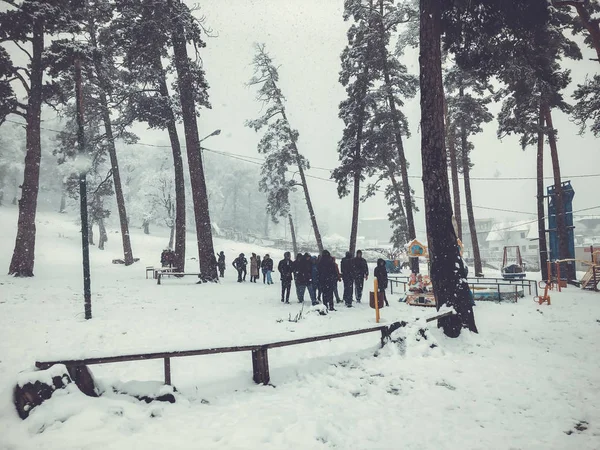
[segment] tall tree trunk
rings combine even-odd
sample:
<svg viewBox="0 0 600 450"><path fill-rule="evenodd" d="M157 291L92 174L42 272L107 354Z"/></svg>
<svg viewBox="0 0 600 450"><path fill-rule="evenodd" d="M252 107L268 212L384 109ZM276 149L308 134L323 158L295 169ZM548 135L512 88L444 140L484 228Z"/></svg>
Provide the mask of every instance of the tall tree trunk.
<svg viewBox="0 0 600 450"><path fill-rule="evenodd" d="M126 266L134 263L134 260L130 238L124 195L114 140L112 125L106 92L106 87L108 83L102 69L102 63L99 58L99 52L97 52L94 62L99 91L99 96L102 120L104 125L107 145L111 166L115 194L120 224L121 234L123 246L124 262ZM88 22L90 38L90 42L93 48L97 48L96 30L94 21L91 17Z"/></svg>
<svg viewBox="0 0 600 450"><path fill-rule="evenodd" d="M185 188L184 171L181 148L177 130L175 116L170 106L165 110L168 116L167 127L172 150L173 157L175 178L174 177L175 185L175 259L174 266L184 272L185 268L186 234L186 221ZM157 81L160 94L168 105L170 97L166 80L166 76L158 51L154 63L155 67L159 74Z"/></svg>
<svg viewBox="0 0 600 450"><path fill-rule="evenodd" d="M285 108L281 108L283 118L288 125L289 135L297 164L304 195L308 210L319 253L322 253L323 247L321 235L317 224L316 217L310 196L304 171L301 164L300 154L294 137L291 132L291 128L285 112Z"/></svg>
<svg viewBox="0 0 600 450"><path fill-rule="evenodd" d="M82 241L82 262L83 274L84 296L84 309L85 319L88 320L92 318L91 301L91 275L89 257L88 228L88 208L87 187L86 172L82 170L79 175L80 213ZM76 110L78 153L82 156L87 156L84 127L83 98L82 79L80 59L75 59Z"/></svg>
<svg viewBox="0 0 600 450"><path fill-rule="evenodd" d="M548 253L546 235L544 203L545 198L544 181L544 167L543 163L544 157L543 153L544 147L544 134L543 130L545 122L543 106L540 101L540 108L538 122L539 130L537 140L537 161L536 165L537 173L537 207L538 223L539 245L539 261L543 280L548 280L548 273L547 269Z"/></svg>
<svg viewBox="0 0 600 450"><path fill-rule="evenodd" d="M59 211L61 214L66 212L66 189L63 184L63 189L61 193L61 197Z"/></svg>
<svg viewBox="0 0 600 450"><path fill-rule="evenodd" d="M384 47L383 50L386 56L383 66L384 79L387 89L387 101L390 109L393 122L395 142L398 154L401 174L403 192L408 234L408 242L416 238L416 232L413 211L413 202L408 175L408 165L405 154L403 143L401 127L398 119L396 101L393 95L393 87L387 62L388 49ZM418 258L410 258L411 269L413 273L419 273L419 263ZM382 18L384 15L384 8L383 1L379 0L379 11ZM382 34L385 33L384 25L383 21L379 21Z"/></svg>
<svg viewBox="0 0 600 450"><path fill-rule="evenodd" d="M567 259L571 257L569 254L569 241L566 223L566 214L560 169L556 139L556 134L552 120L551 111L548 105L544 105L545 109L544 113L546 124L548 128L548 137L551 155L555 192L554 198L556 210L557 235L559 248L559 259ZM569 272L567 275L570 279L574 279L574 273Z"/></svg>
<svg viewBox="0 0 600 450"><path fill-rule="evenodd" d="M445 147L444 114L440 40L441 36L441 0L420 0L420 86L421 100L422 164L426 219L431 267L431 277L438 310L445 304L455 310L456 314L439 319L438 324L448 337L458 337L463 326L477 333L473 310L471 305L468 285L461 281L462 277L456 266L460 258L460 254L452 221L452 205L449 188Z"/></svg>
<svg viewBox="0 0 600 450"><path fill-rule="evenodd" d="M298 254L298 249L296 237L293 220L291 214L288 215L290 228L294 257Z"/></svg>
<svg viewBox="0 0 600 450"><path fill-rule="evenodd" d="M18 277L32 277L34 268L36 229L36 217L41 156L40 126L43 82L43 75L42 54L44 50L44 24L42 19L34 19L32 39L32 57L30 67L30 90L28 98L26 134L26 152L21 197L18 202L19 206L18 225L15 245L8 273Z"/></svg>
<svg viewBox="0 0 600 450"><path fill-rule="evenodd" d="M403 232L403 236L406 243L410 242L411 239L406 216L402 201L401 193L401 189L398 183L391 167L388 170L388 176L391 182L395 200L397 204L402 218L404 222Z"/></svg>
<svg viewBox="0 0 600 450"><path fill-rule="evenodd" d="M172 250L174 245L175 229L175 225L172 225L170 228L170 234L168 247L171 251ZM176 266L174 267L178 267L180 266Z"/></svg>
<svg viewBox="0 0 600 450"><path fill-rule="evenodd" d="M356 247L358 232L359 204L360 206L360 173L354 173L353 194L353 209L351 225L351 229L349 251L353 256L356 251Z"/></svg>
<svg viewBox="0 0 600 450"><path fill-rule="evenodd" d="M447 147L450 164L452 184L453 202L453 210L457 225L457 230L459 239L463 240L462 227L462 217L460 201L460 187L458 173L458 162L455 142L454 125L449 123L447 111L447 102L445 102L445 114L446 118L445 122L446 138Z"/></svg>
<svg viewBox="0 0 600 450"><path fill-rule="evenodd" d="M474 216L470 179L469 155L466 131L463 125L461 129L462 155L462 159L464 183L464 187L466 203L468 220L471 239L474 262L475 276L483 276L482 266L478 241L476 224Z"/></svg>
<svg viewBox="0 0 600 450"><path fill-rule="evenodd" d="M214 260L215 256L205 177L200 153L201 151L197 125L193 83L194 79L190 71L184 27L174 7L174 3L180 4L179 0L168 0L168 5L172 15L172 43L174 55L174 63L176 68L186 143L195 216L196 231L199 255L200 277L201 281L218 281L217 269Z"/></svg>
<svg viewBox="0 0 600 450"><path fill-rule="evenodd" d="M99 234L99 241L98 248L99 250L103 250L105 249L104 245L108 240L108 238L107 233L103 217L98 220Z"/></svg>

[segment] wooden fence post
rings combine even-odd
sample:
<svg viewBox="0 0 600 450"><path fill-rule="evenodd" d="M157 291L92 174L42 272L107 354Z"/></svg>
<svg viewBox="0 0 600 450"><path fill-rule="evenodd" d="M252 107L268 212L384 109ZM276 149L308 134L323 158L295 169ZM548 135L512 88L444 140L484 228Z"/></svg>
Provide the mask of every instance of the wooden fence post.
<svg viewBox="0 0 600 450"><path fill-rule="evenodd" d="M270 379L267 348L261 348L256 350L252 350L253 379L255 383L260 384L261 383L265 385L269 383Z"/></svg>
<svg viewBox="0 0 600 450"><path fill-rule="evenodd" d="M164 361L164 369L165 385L171 385L171 379L170 362L170 358L165 356Z"/></svg>

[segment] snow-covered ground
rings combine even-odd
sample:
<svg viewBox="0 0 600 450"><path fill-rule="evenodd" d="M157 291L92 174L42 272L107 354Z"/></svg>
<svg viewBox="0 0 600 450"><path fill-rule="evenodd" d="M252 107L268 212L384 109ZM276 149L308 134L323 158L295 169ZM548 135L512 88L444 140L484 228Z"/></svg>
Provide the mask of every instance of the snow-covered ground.
<svg viewBox="0 0 600 450"><path fill-rule="evenodd" d="M110 263L119 256L119 235L111 232L107 250L91 249L93 320L84 321L80 257L80 240L75 216L39 213L35 278L22 280L0 275L0 449L198 449L203 448L322 449L596 449L600 448L600 295L569 288L560 293L552 292L552 306L537 306L529 296L515 304L479 302L475 312L480 335L465 333L457 340L446 339L431 323L425 341L414 324L402 330L406 344L391 343L379 351L379 335L373 334L269 350L272 386L255 385L251 378L251 359L247 353L172 359L172 380L178 391L175 404L155 402L148 404L118 394L90 399L72 388L58 392L22 422L15 413L11 396L20 372L31 370L36 360L70 358L260 343L374 326L374 314L367 304L322 316L309 312L297 324L287 321L300 310L299 304L281 305L278 285L238 284L230 266L221 285L197 285L192 277L164 281L162 287L144 277L144 266L155 264L168 237L133 233L134 254L142 260L129 268ZM89 366L103 384L163 379L162 360ZM0 269L7 271L14 243L16 208L3 206L0 210ZM399 304L395 294L382 314L383 323L429 317L434 311ZM218 240L214 249L225 251L229 265L237 253L270 253L277 262L283 252ZM192 235L188 236L188 257L198 253Z"/></svg>

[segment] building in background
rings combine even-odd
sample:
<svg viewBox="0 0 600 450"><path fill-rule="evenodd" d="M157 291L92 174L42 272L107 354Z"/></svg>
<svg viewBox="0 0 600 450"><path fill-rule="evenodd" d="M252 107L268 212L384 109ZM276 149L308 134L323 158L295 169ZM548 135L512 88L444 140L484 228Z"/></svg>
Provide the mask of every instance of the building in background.
<svg viewBox="0 0 600 450"><path fill-rule="evenodd" d="M487 238L494 224L494 219L488 219L475 219L475 222L479 248L482 261L489 259L489 245L487 241ZM467 262L471 262L473 258L472 249L472 240L468 220L464 220L461 222L462 230L462 241L464 246L463 251L463 256Z"/></svg>

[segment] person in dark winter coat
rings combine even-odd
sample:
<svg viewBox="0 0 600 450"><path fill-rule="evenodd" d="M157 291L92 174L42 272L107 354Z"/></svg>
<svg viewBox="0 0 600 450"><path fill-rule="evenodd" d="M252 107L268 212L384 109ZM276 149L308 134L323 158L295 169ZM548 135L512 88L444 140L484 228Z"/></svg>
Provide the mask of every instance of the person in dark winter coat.
<svg viewBox="0 0 600 450"><path fill-rule="evenodd" d="M218 265L219 275L222 279L223 278L226 267L225 255L223 251L221 251L218 256L217 267Z"/></svg>
<svg viewBox="0 0 600 450"><path fill-rule="evenodd" d="M311 278L312 282L308 285L308 289L311 300L313 306L319 303L320 292L319 276L318 263L318 259L315 255L310 258L311 268Z"/></svg>
<svg viewBox="0 0 600 450"><path fill-rule="evenodd" d="M383 293L384 301L386 306L390 306L389 305L386 295L386 291L388 284L388 275L386 267L385 260L379 258L377 261L377 265L374 271L374 276L378 281L378 293Z"/></svg>
<svg viewBox="0 0 600 450"><path fill-rule="evenodd" d="M352 307L353 297L353 285L354 279L353 272L354 272L352 256L350 252L346 252L345 256L341 261L341 276L343 283L343 299L347 307Z"/></svg>
<svg viewBox="0 0 600 450"><path fill-rule="evenodd" d="M235 269L236 267L236 269L238 273L238 280L236 281L240 282L245 281L247 272L247 264L248 262L243 253L239 253L241 254L234 260L232 264Z"/></svg>
<svg viewBox="0 0 600 450"><path fill-rule="evenodd" d="M263 274L263 283L265 283L269 285L273 284L272 278L271 276L273 269L273 260L271 259L269 254L266 254L263 260L262 259L261 267Z"/></svg>
<svg viewBox="0 0 600 450"><path fill-rule="evenodd" d="M303 302L306 289L309 288L309 296L312 288L312 270L311 257L309 253L306 253L300 257L298 257L294 264L294 268L296 291L299 303Z"/></svg>
<svg viewBox="0 0 600 450"><path fill-rule="evenodd" d="M289 299L291 288L292 277L293 271L293 263L291 260L291 256L290 252L284 252L284 259L281 260L278 265L278 270L281 276L282 287L281 298L281 302L289 303Z"/></svg>
<svg viewBox="0 0 600 450"><path fill-rule="evenodd" d="M257 255L257 259L256 257L257 263L257 274L255 279L255 283L260 277L261 269L262 265L262 261L260 255Z"/></svg>
<svg viewBox="0 0 600 450"><path fill-rule="evenodd" d="M353 274L355 290L355 294L357 303L361 302L362 295L364 283L364 281L368 279L369 272L368 267L366 260L362 256L362 251L358 250L354 259L353 263L353 267L354 271Z"/></svg>
<svg viewBox="0 0 600 450"><path fill-rule="evenodd" d="M324 250L318 264L318 268L319 286L322 293L323 301L324 305L328 308L329 311L335 311L333 301L334 293L334 289L338 281L338 272L334 261L328 250Z"/></svg>

